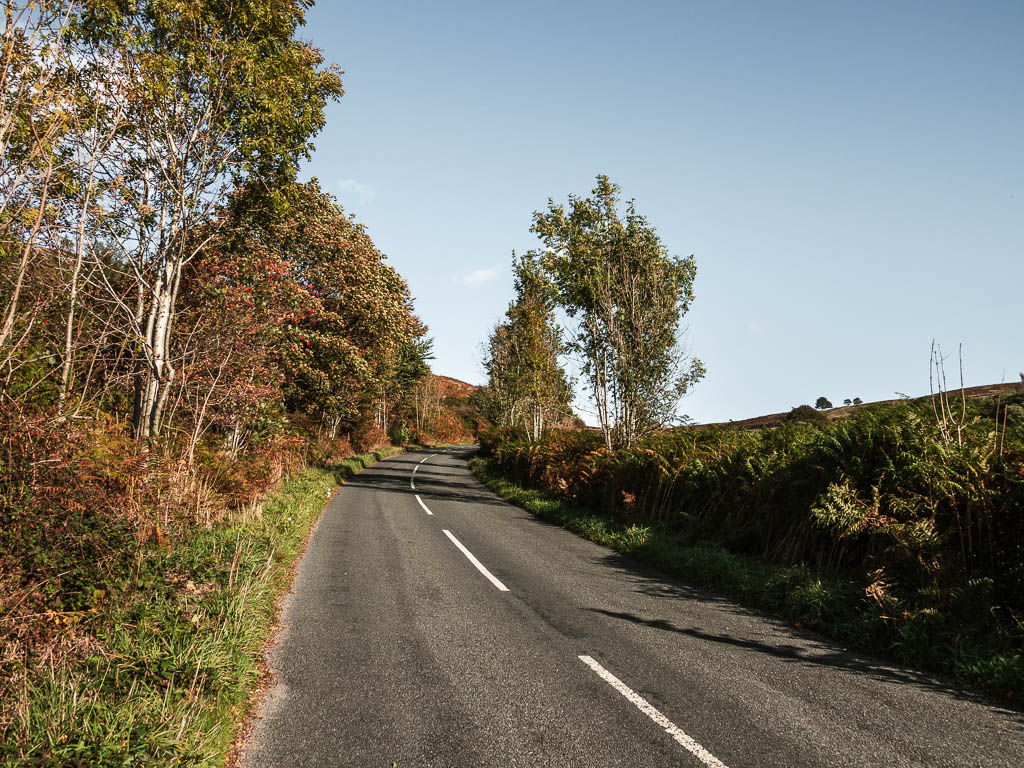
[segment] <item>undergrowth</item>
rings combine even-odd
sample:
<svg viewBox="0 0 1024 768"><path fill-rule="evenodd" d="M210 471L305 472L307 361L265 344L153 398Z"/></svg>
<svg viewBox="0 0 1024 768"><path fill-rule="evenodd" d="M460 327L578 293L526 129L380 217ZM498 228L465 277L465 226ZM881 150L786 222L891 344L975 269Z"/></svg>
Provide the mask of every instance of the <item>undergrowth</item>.
<svg viewBox="0 0 1024 768"><path fill-rule="evenodd" d="M241 507L226 520L210 527L191 526L178 537L157 536L144 545L130 562L113 565L102 588L91 589L83 604L51 609L47 620L57 625L43 653L4 658L0 707L0 763L10 766L220 766L234 738L259 677L258 661L273 624L277 601L290 582L292 566L333 488L370 464L402 449L387 448L296 474L258 502ZM8 605L0 617L15 615Z"/></svg>
<svg viewBox="0 0 1024 768"><path fill-rule="evenodd" d="M577 534L695 584L817 630L860 649L950 677L960 684L982 690L1015 704L1024 690L1024 660L1019 637L998 632L985 635L959 631L954 611L993 612L987 584L968 584L951 596L931 595L932 600L946 599L942 610L925 608L895 616L892 600L877 600L870 584L866 589L863 580L803 564L779 564L759 555L736 553L720 543L652 517L600 510L554 497L550 492L517 481L493 458L474 457L469 464L477 478L504 499Z"/></svg>

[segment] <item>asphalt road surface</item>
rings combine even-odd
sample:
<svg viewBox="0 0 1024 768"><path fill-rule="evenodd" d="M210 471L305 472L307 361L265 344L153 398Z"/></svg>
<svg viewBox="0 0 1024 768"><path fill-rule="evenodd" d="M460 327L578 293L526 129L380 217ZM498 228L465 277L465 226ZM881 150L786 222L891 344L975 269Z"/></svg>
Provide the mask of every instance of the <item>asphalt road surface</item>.
<svg viewBox="0 0 1024 768"><path fill-rule="evenodd" d="M473 478L465 465L472 447L398 455L367 469L337 492L314 532L281 620L284 627L269 659L274 679L240 759L243 766L366 766L370 767L641 766L1003 766L1024 767L1024 715L992 705L925 676L847 651L837 644L666 577L500 501Z"/></svg>

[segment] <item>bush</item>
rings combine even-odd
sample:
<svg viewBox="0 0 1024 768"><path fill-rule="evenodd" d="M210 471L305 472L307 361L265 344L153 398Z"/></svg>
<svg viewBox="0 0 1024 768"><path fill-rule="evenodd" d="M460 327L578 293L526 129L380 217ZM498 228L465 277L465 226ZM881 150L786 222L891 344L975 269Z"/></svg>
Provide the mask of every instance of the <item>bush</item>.
<svg viewBox="0 0 1024 768"><path fill-rule="evenodd" d="M793 408L786 417L786 421L795 421L813 423L823 423L827 421L827 417L823 413L808 405L804 404ZM822 407L832 407L830 405Z"/></svg>
<svg viewBox="0 0 1024 768"><path fill-rule="evenodd" d="M333 487L373 462L401 450L389 447L373 454L342 457L345 442L281 436L235 456L219 449L219 439L202 446L191 468L166 443L143 444L131 439L123 422L61 422L0 410L0 765L70 765L219 763L234 735L242 709L257 681L257 659L273 621L276 599L291 577L290 565ZM300 473L311 456L321 467ZM287 475L293 479L268 494Z"/></svg>
<svg viewBox="0 0 1024 768"><path fill-rule="evenodd" d="M412 434L409 425L404 422L400 422L393 425L389 431L389 438L393 446L402 446L407 445L411 442Z"/></svg>

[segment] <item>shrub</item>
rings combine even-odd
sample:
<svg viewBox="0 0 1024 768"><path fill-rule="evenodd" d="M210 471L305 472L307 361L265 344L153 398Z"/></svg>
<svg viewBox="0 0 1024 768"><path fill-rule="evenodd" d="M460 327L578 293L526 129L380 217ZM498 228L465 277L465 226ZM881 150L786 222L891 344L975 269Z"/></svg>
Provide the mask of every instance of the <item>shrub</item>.
<svg viewBox="0 0 1024 768"><path fill-rule="evenodd" d="M409 444L412 438L412 434L408 424L404 422L398 422L392 426L389 432L389 438L393 446L403 446Z"/></svg>
<svg viewBox="0 0 1024 768"><path fill-rule="evenodd" d="M822 423L827 421L827 417L822 413L809 405L804 404L793 408L786 418L789 421L799 421L813 423Z"/></svg>

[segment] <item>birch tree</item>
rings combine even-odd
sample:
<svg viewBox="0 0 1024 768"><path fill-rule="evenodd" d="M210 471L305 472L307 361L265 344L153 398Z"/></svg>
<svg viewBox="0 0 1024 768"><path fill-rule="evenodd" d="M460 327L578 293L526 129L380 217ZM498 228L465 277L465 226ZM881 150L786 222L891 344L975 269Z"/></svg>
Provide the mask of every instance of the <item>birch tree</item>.
<svg viewBox="0 0 1024 768"><path fill-rule="evenodd" d="M78 27L85 41L108 48L108 76L124 84L128 93L126 108L131 130L118 135L114 160L103 169L112 182L108 203L124 212L103 232L109 244L120 251L120 263L135 282L134 296L125 297L101 274L129 330L136 361L133 423L137 437L157 436L177 371L171 350L184 267L206 249L210 238L197 240L189 235L212 220L234 184L253 177L291 176L300 158L309 156L309 138L323 126L325 102L342 94L338 72L323 68L320 52L294 38L307 4L301 0L277 0L177 2L111 0L87 4Z"/></svg>
<svg viewBox="0 0 1024 768"><path fill-rule="evenodd" d="M102 44L85 44L74 35L67 35L71 61L67 84L75 107L69 112L68 127L63 143L69 162L67 181L60 200L63 233L55 250L63 286L61 360L57 407L59 416L76 415L86 396L86 390L80 390L76 403L72 397L78 349L76 338L82 314L103 317L109 329L111 316L105 311L110 302L82 303L82 294L95 301L103 293L91 279L98 268L109 269L101 233L110 216L117 213L116 208L108 212L105 203L117 191L123 179L110 177L106 169L118 166L116 155L118 137L129 129L127 106L130 98L129 84L108 71L108 64L113 58L109 47Z"/></svg>
<svg viewBox="0 0 1024 768"><path fill-rule="evenodd" d="M619 187L600 175L590 198L570 195L568 208L549 199L548 210L535 213L533 228L546 247L539 257L543 268L555 284L558 300L573 323L568 346L578 357L594 401L607 449L631 446L648 433L673 422L681 398L704 374L704 364L688 355L682 341L682 320L691 305L696 267L693 257L671 257L647 219L638 213L632 200L620 211Z"/></svg>
<svg viewBox="0 0 1024 768"><path fill-rule="evenodd" d="M516 297L507 310L505 321L497 325L490 336L484 361L492 407L492 419L501 425L521 427L529 441L538 441L549 426L569 414L569 404L572 392L558 359L564 350L559 328L555 320L553 288L540 266L537 254L529 253L521 257L513 256Z"/></svg>

